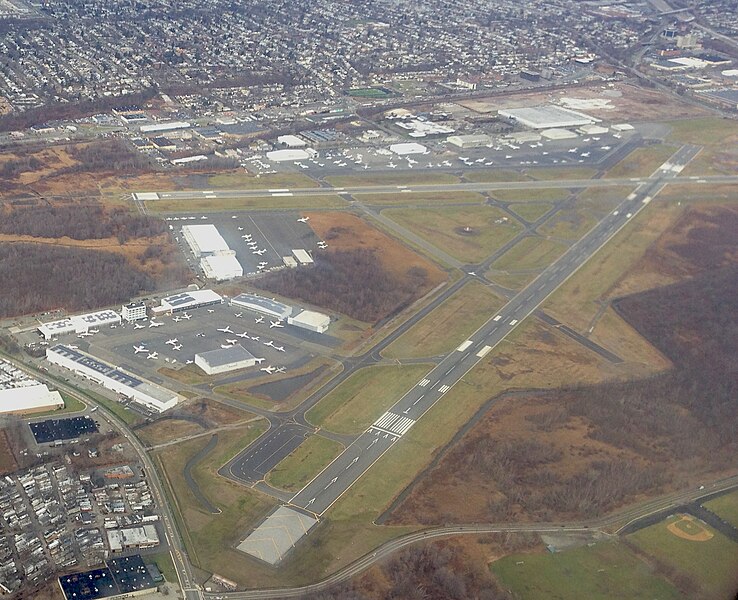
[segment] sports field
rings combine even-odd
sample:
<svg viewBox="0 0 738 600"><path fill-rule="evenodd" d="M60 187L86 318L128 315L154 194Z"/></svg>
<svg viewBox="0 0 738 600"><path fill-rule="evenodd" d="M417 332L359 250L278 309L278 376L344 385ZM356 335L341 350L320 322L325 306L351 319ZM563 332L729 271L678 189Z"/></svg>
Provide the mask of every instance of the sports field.
<svg viewBox="0 0 738 600"><path fill-rule="evenodd" d="M647 564L639 559L623 545L617 542L604 541L590 547L582 547L555 553L537 554L517 554L505 557L491 564L491 571L503 588L511 591L516 600L619 600L625 599L632 600L686 600L671 583L653 573Z"/></svg>

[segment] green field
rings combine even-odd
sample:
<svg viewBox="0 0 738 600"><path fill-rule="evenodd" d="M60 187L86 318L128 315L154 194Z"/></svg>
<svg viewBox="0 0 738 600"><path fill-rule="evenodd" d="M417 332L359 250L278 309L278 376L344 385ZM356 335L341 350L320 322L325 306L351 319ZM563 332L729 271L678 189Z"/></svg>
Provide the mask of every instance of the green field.
<svg viewBox="0 0 738 600"><path fill-rule="evenodd" d="M208 198L146 201L145 205L148 212L155 213L210 212L248 210L273 210L342 208L348 205L337 195L324 195L281 197L274 197L268 194L263 197L225 198L206 199Z"/></svg>
<svg viewBox="0 0 738 600"><path fill-rule="evenodd" d="M600 213L604 213L613 209L621 203L634 189L634 187L624 186L617 186L613 187L594 187L585 189L578 194L576 201L576 205L590 209Z"/></svg>
<svg viewBox="0 0 738 600"><path fill-rule="evenodd" d="M285 458L273 469L267 475L267 483L273 486L287 491L296 492L301 489L342 451L343 446L337 442L317 435L313 435L307 438L301 445Z"/></svg>
<svg viewBox="0 0 738 600"><path fill-rule="evenodd" d="M419 365L385 366L376 366L360 369L327 395L306 414L307 420L314 425L337 433L354 434L361 433L432 368L428 363Z"/></svg>
<svg viewBox="0 0 738 600"><path fill-rule="evenodd" d="M320 187L318 183L309 177L300 173L283 173L269 174L257 176L248 174L243 172L227 173L213 175L208 178L208 186L217 189L260 189L283 188L313 188Z"/></svg>
<svg viewBox="0 0 738 600"><path fill-rule="evenodd" d="M390 205L395 204L419 204L417 205L440 203L444 204L467 203L477 203L482 204L485 200L484 196L478 193L461 191L453 192L438 192L426 191L428 192L388 193L377 194L367 193L356 193L352 195L366 204Z"/></svg>
<svg viewBox="0 0 738 600"><path fill-rule="evenodd" d="M638 148L634 150L626 157L607 172L605 177L609 178L632 177L645 177L649 176L659 167L671 157L678 148L677 146L662 144Z"/></svg>
<svg viewBox="0 0 738 600"><path fill-rule="evenodd" d="M169 552L161 552L156 554L144 555L144 562L148 564L153 562L162 574L167 582L174 583L178 583L177 574L171 556Z"/></svg>
<svg viewBox="0 0 738 600"><path fill-rule="evenodd" d="M554 206L551 204L540 202L526 202L524 203L514 203L509 205L509 208L521 217L531 223L533 223L549 211Z"/></svg>
<svg viewBox="0 0 738 600"><path fill-rule="evenodd" d="M493 197L503 202L544 201L554 201L563 200L569 197L570 193L568 189L554 188L543 188L541 189L520 189L494 190L490 192Z"/></svg>
<svg viewBox="0 0 738 600"><path fill-rule="evenodd" d="M335 187L359 187L379 185L445 184L458 183L459 179L455 175L437 172L406 172L386 173L363 173L352 175L339 175L326 177L325 181Z"/></svg>
<svg viewBox="0 0 738 600"><path fill-rule="evenodd" d="M531 178L517 171L509 169L491 169L489 170L476 170L464 172L464 177L468 182L483 183L493 183L511 181L527 181Z"/></svg>
<svg viewBox="0 0 738 600"><path fill-rule="evenodd" d="M488 206L466 207L451 208L387 209L381 213L461 261L471 263L482 261L520 232L521 228L520 224L512 220L500 209ZM465 227L472 227L471 233L466 234L461 231ZM508 221L500 223L494 222L506 217Z"/></svg>
<svg viewBox="0 0 738 600"><path fill-rule="evenodd" d="M651 572L647 564L639 559L623 545L617 542L605 541L592 546L571 549L556 553L538 554L518 554L505 557L491 564L491 571L504 589L510 590L516 600L653 600L682 599L683 597L670 583Z"/></svg>
<svg viewBox="0 0 738 600"><path fill-rule="evenodd" d="M588 167L563 167L546 167L534 168L526 170L526 174L538 180L558 180L581 179L590 179L597 173L596 169Z"/></svg>
<svg viewBox="0 0 738 600"><path fill-rule="evenodd" d="M524 273L514 273L500 272L494 269L490 269L485 273L485 277L491 281L505 288L518 291L530 283L538 274L534 272Z"/></svg>
<svg viewBox="0 0 738 600"><path fill-rule="evenodd" d="M347 95L353 97L361 98L380 99L385 98L391 95L391 92L388 91L381 88L352 88L347 91Z"/></svg>
<svg viewBox="0 0 738 600"><path fill-rule="evenodd" d="M383 351L381 355L391 358L409 358L435 356L454 349L485 322L503 303L489 288L475 281L466 285L412 327Z"/></svg>
<svg viewBox="0 0 738 600"><path fill-rule="evenodd" d="M705 507L733 525L734 527L738 528L738 490L729 494L724 495L709 501L704 504Z"/></svg>
<svg viewBox="0 0 738 600"><path fill-rule="evenodd" d="M695 144L703 146L708 145L721 145L732 136L738 135L738 124L735 120L715 117L694 118L676 121L670 121L666 123L671 129L668 139L675 142Z"/></svg>
<svg viewBox="0 0 738 600"><path fill-rule="evenodd" d="M681 519L677 514L665 520L628 536L629 540L646 553L692 578L706 598L728 598L735 593L738 582L738 545L706 525L701 524L703 528L713 534L712 538L706 541L696 541L680 538L667 529L668 525Z"/></svg>
<svg viewBox="0 0 738 600"><path fill-rule="evenodd" d="M493 268L510 271L534 269L540 269L548 266L567 250L567 246L560 242L538 237L527 237L516 244L494 263Z"/></svg>

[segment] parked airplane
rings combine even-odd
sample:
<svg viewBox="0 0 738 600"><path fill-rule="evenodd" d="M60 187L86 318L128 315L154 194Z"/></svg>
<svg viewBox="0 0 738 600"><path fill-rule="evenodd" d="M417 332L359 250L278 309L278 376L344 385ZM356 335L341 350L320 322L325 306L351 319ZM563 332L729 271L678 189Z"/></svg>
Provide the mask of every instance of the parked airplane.
<svg viewBox="0 0 738 600"><path fill-rule="evenodd" d="M280 352L285 352L285 350L283 346L274 346L274 349Z"/></svg>
<svg viewBox="0 0 738 600"><path fill-rule="evenodd" d="M284 326L281 321L277 320L279 321L270 321L270 328L283 328Z"/></svg>
<svg viewBox="0 0 738 600"><path fill-rule="evenodd" d="M213 313L215 312L214 309L208 309L208 313Z"/></svg>
<svg viewBox="0 0 738 600"><path fill-rule="evenodd" d="M152 359L154 360L158 359L158 352L155 351L147 355L147 359Z"/></svg>
<svg viewBox="0 0 738 600"><path fill-rule="evenodd" d="M223 349L227 349L232 348L232 345L230 344L222 344L219 346Z"/></svg>
<svg viewBox="0 0 738 600"><path fill-rule="evenodd" d="M178 341L178 339L177 338L173 338L171 339L166 341L166 344L169 345L176 345Z"/></svg>
<svg viewBox="0 0 738 600"><path fill-rule="evenodd" d="M134 353L137 354L144 352L148 352L148 350L145 346L145 345L138 346L134 345Z"/></svg>
<svg viewBox="0 0 738 600"><path fill-rule="evenodd" d="M193 364L194 361L192 360L186 360L186 364Z"/></svg>
<svg viewBox="0 0 738 600"><path fill-rule="evenodd" d="M265 372L271 375L275 370L276 372L276 368L270 365L269 366L261 368L260 370Z"/></svg>
<svg viewBox="0 0 738 600"><path fill-rule="evenodd" d="M283 366L278 368L275 370L275 373L284 373L286 370L287 369Z"/></svg>
<svg viewBox="0 0 738 600"><path fill-rule="evenodd" d="M152 320L149 325L149 328L154 327L159 327L163 325L164 324L160 322L156 322Z"/></svg>
<svg viewBox="0 0 738 600"><path fill-rule="evenodd" d="M258 267L261 268L266 267L268 264L268 262L260 262L259 264L258 262Z"/></svg>
<svg viewBox="0 0 738 600"><path fill-rule="evenodd" d="M244 331L243 333L235 334L239 337L243 338L247 338L249 337L248 332Z"/></svg>
<svg viewBox="0 0 738 600"><path fill-rule="evenodd" d="M297 221L302 223L306 223L310 218L309 216L305 216L307 217L298 218Z"/></svg>
<svg viewBox="0 0 738 600"><path fill-rule="evenodd" d="M264 317L262 316L258 316L260 317L255 318L255 323L263 323L264 321Z"/></svg>
<svg viewBox="0 0 738 600"><path fill-rule="evenodd" d="M191 315L187 314L189 313L184 313L181 317L182 319L189 320L191 319Z"/></svg>
<svg viewBox="0 0 738 600"><path fill-rule="evenodd" d="M142 329L145 327L141 324L137 323L134 324L134 329Z"/></svg>
<svg viewBox="0 0 738 600"><path fill-rule="evenodd" d="M178 322L182 319L179 317L175 316L174 318L173 316L173 320L174 322Z"/></svg>
<svg viewBox="0 0 738 600"><path fill-rule="evenodd" d="M262 357L258 357L254 359L256 364L261 364L265 359Z"/></svg>
<svg viewBox="0 0 738 600"><path fill-rule="evenodd" d="M217 332L218 331L223 333L232 334L233 332L230 327L231 326L227 326L224 328L217 328Z"/></svg>
<svg viewBox="0 0 738 600"><path fill-rule="evenodd" d="M226 342L231 345L236 345L238 342L238 340L234 339L226 339Z"/></svg>
<svg viewBox="0 0 738 600"><path fill-rule="evenodd" d="M176 344L178 345L174 345L172 349L175 351L180 351L182 349L182 345L180 344Z"/></svg>
<svg viewBox="0 0 738 600"><path fill-rule="evenodd" d="M239 226L238 229L238 231L243 231L244 229L243 227Z"/></svg>
<svg viewBox="0 0 738 600"><path fill-rule="evenodd" d="M327 249L328 246L326 242L321 242L323 241L319 242L318 241L317 246L321 249Z"/></svg>
<svg viewBox="0 0 738 600"><path fill-rule="evenodd" d="M271 340L270 340L267 342L262 343L266 346L274 347L274 342Z"/></svg>
<svg viewBox="0 0 738 600"><path fill-rule="evenodd" d="M259 249L261 250L253 251L252 254L253 254L261 256L268 250L264 249Z"/></svg>

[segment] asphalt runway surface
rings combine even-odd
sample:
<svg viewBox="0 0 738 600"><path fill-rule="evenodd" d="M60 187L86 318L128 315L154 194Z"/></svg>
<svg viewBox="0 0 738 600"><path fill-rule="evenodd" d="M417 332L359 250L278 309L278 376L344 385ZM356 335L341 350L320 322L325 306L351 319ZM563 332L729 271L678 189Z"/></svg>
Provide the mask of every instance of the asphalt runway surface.
<svg viewBox="0 0 738 600"><path fill-rule="evenodd" d="M684 146L622 202L616 209L609 213L589 232L546 269L530 284L510 300L506 305L454 351L447 356L339 456L290 500L290 504L321 516L365 472L390 448L437 402L466 374L547 298L647 204L665 185L664 180L673 179L700 149L692 146ZM241 481L251 481L261 473L251 473L254 464L261 466L265 463L260 457L267 454L276 466L278 455L285 456L276 437L281 427L264 435L255 448L247 448L232 461L236 466L229 472Z"/></svg>

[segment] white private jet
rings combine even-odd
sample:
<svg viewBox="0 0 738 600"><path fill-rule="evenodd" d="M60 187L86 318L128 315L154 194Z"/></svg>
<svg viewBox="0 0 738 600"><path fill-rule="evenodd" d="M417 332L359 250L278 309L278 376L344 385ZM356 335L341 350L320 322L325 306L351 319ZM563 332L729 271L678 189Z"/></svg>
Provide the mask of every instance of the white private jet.
<svg viewBox="0 0 738 600"><path fill-rule="evenodd" d="M151 321L149 325L149 328L154 327L159 327L163 325L163 323L159 322Z"/></svg>
<svg viewBox="0 0 738 600"><path fill-rule="evenodd" d="M398 166L392 162L390 162L387 166L392 169L394 169Z"/></svg>
<svg viewBox="0 0 738 600"><path fill-rule="evenodd" d="M259 263L258 264L258 268L261 269L265 268L268 264L268 262L261 262Z"/></svg>
<svg viewBox="0 0 738 600"><path fill-rule="evenodd" d="M286 372L286 368L283 366L276 369L275 368L275 373L282 373Z"/></svg>
<svg viewBox="0 0 738 600"><path fill-rule="evenodd" d="M228 334L232 334L233 332L230 327L231 326L227 326L224 328L217 328L217 331L220 332Z"/></svg>
<svg viewBox="0 0 738 600"><path fill-rule="evenodd" d="M193 364L194 361L192 360L186 360L186 363L184 364L190 365L188 364Z"/></svg>
<svg viewBox="0 0 738 600"><path fill-rule="evenodd" d="M180 317L176 316L172 318L174 322L178 322L182 319Z"/></svg>
<svg viewBox="0 0 738 600"><path fill-rule="evenodd" d="M141 324L137 323L134 324L134 329L142 329L145 327Z"/></svg>
<svg viewBox="0 0 738 600"><path fill-rule="evenodd" d="M254 358L256 364L261 364L265 359L266 358L260 357L256 357L258 358Z"/></svg>
<svg viewBox="0 0 738 600"><path fill-rule="evenodd" d="M274 349L280 352L285 352L285 350L283 346L274 346Z"/></svg>
<svg viewBox="0 0 738 600"><path fill-rule="evenodd" d="M239 337L243 338L247 338L249 337L248 332L244 331L243 333L235 334Z"/></svg>
<svg viewBox="0 0 738 600"><path fill-rule="evenodd" d="M175 345L171 348L175 351L180 351L182 348L183 347L182 344L178 344L176 345Z"/></svg>
<svg viewBox="0 0 738 600"><path fill-rule="evenodd" d="M260 339L260 337L258 336L251 336L251 340L255 341L259 341Z"/></svg>
<svg viewBox="0 0 738 600"><path fill-rule="evenodd" d="M270 347L274 347L274 342L271 340L267 341L269 342L263 342L264 345Z"/></svg>
<svg viewBox="0 0 738 600"><path fill-rule="evenodd" d="M134 353L137 354L144 352L148 352L148 350L145 346L145 345L138 346L134 345L133 347L134 349Z"/></svg>
<svg viewBox="0 0 738 600"><path fill-rule="evenodd" d="M243 227L239 226L238 229L238 231L243 231L244 229Z"/></svg>
<svg viewBox="0 0 738 600"><path fill-rule="evenodd" d="M262 367L260 370L265 372L271 375L275 370L276 372L276 368L270 365L266 367Z"/></svg>
<svg viewBox="0 0 738 600"><path fill-rule="evenodd" d="M237 318L242 318L243 313L242 312L240 313L236 313L233 315Z"/></svg>
<svg viewBox="0 0 738 600"><path fill-rule="evenodd" d="M173 338L169 340L168 339L165 343L168 345L172 345L173 346L177 344L178 343L178 339L177 338Z"/></svg>
<svg viewBox="0 0 738 600"><path fill-rule="evenodd" d="M283 328L284 326L281 321L277 320L279 321L270 321L270 328Z"/></svg>
<svg viewBox="0 0 738 600"><path fill-rule="evenodd" d="M328 246L326 242L322 242L322 241L317 243L318 248L323 249L327 249Z"/></svg>
<svg viewBox="0 0 738 600"><path fill-rule="evenodd" d="M157 360L158 358L158 352L155 351L147 355L147 359L150 360Z"/></svg>
<svg viewBox="0 0 738 600"><path fill-rule="evenodd" d="M238 342L238 340L234 339L226 339L226 342L231 345L236 345Z"/></svg>
<svg viewBox="0 0 738 600"><path fill-rule="evenodd" d="M221 349L228 349L234 347L230 344L222 344L220 345Z"/></svg>
<svg viewBox="0 0 738 600"><path fill-rule="evenodd" d="M207 309L208 314L209 313L213 313L215 312L214 309Z"/></svg>
<svg viewBox="0 0 738 600"><path fill-rule="evenodd" d="M311 218L308 216L304 217L302 217L297 219L297 222L306 223Z"/></svg>
<svg viewBox="0 0 738 600"><path fill-rule="evenodd" d="M253 251L252 254L262 256L268 250L264 249L260 249L260 250Z"/></svg>
<svg viewBox="0 0 738 600"><path fill-rule="evenodd" d="M262 316L258 316L260 317L255 318L255 323L263 323L264 321L264 317Z"/></svg>

